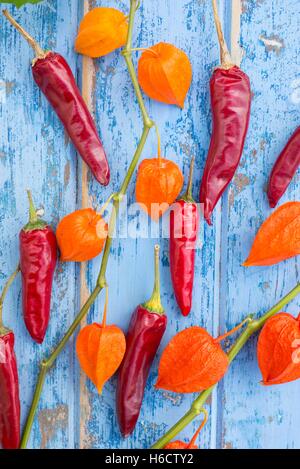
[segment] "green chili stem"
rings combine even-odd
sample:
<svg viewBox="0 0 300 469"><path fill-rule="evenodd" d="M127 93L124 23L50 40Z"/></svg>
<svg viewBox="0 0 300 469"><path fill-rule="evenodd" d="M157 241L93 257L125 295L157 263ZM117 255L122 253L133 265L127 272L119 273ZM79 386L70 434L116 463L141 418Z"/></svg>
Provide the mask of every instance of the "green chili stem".
<svg viewBox="0 0 300 469"><path fill-rule="evenodd" d="M293 300L300 292L300 283L293 290L284 297L274 306L269 310L260 318L251 320L246 328L240 335L228 353L229 362L231 363L253 334L260 330L268 319L277 313L281 311L283 307ZM159 449L163 448L187 426L196 417L216 386L216 384L201 393L193 403L191 407L185 415L152 446L152 449Z"/></svg>
<svg viewBox="0 0 300 469"><path fill-rule="evenodd" d="M32 194L30 190L27 190L27 194L29 203L29 223L32 224L36 223L38 219L37 212L33 201Z"/></svg>
<svg viewBox="0 0 300 469"><path fill-rule="evenodd" d="M8 292L10 287L15 279L20 270L20 265L18 265L16 269L8 279L6 282L0 297L0 330L3 329L5 329L3 322L3 307L4 301Z"/></svg>
<svg viewBox="0 0 300 469"><path fill-rule="evenodd" d="M41 368L33 399L23 434L21 444L21 448L26 448L30 435L46 376L49 370L54 364L56 360L79 325L102 290L106 285L106 272L116 221L119 205L128 188L130 182L139 160L149 134L150 128L154 126L154 122L150 118L146 110L134 67L131 56L131 51L132 37L135 13L138 5L137 0L130 0L130 7L129 22L127 42L123 53L136 95L138 103L142 113L144 126L141 138L119 192L113 196L114 204L109 223L109 231L102 259L101 266L96 286L85 304L80 311L65 335L61 341L47 359L42 361Z"/></svg>
<svg viewBox="0 0 300 469"><path fill-rule="evenodd" d="M194 167L195 161L195 157L193 156L191 160L190 166L189 177L186 193L180 198L183 200L187 202L194 203L193 194L192 196L193 183Z"/></svg>
<svg viewBox="0 0 300 469"><path fill-rule="evenodd" d="M160 285L160 271L159 267L160 255L159 256L160 251L160 247L159 245L155 245L154 254L154 258L155 276L153 292L151 297L150 300L143 304L143 307L151 311L155 312L159 314L164 314L164 309L161 302Z"/></svg>

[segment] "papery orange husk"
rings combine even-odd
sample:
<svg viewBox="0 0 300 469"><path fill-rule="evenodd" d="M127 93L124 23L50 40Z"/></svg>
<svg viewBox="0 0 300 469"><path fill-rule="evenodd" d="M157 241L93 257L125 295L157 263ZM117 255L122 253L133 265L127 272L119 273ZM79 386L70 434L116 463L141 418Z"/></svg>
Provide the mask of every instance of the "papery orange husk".
<svg viewBox="0 0 300 469"><path fill-rule="evenodd" d="M164 447L164 449L199 449L199 448L195 443L199 435L206 424L208 419L208 415L207 411L203 408L202 411L204 414L204 419L196 432L189 443L186 443L181 440L176 440L172 442L171 442Z"/></svg>
<svg viewBox="0 0 300 469"><path fill-rule="evenodd" d="M75 261L80 262L92 259L99 255L102 251L107 237L108 227L101 215L91 208L78 210L66 216L59 222L56 233L57 240L61 255L61 261Z"/></svg>
<svg viewBox="0 0 300 469"><path fill-rule="evenodd" d="M206 330L197 326L194 326L184 330L173 337L163 352L160 361L158 379L155 387L178 393L187 393L200 392L210 387L220 381L228 369L229 363L228 357L219 344L218 339L214 339Z"/></svg>
<svg viewBox="0 0 300 469"><path fill-rule="evenodd" d="M176 440L168 444L163 448L165 449L198 449L200 448L196 445L191 445L180 440Z"/></svg>
<svg viewBox="0 0 300 469"><path fill-rule="evenodd" d="M96 387L100 395L101 394L104 384L113 376L120 366L124 356L126 348L126 340L123 331L115 325L105 326L96 323L83 327L77 338L76 348L77 356L81 367Z"/></svg>
<svg viewBox="0 0 300 469"><path fill-rule="evenodd" d="M257 234L252 247L249 257L243 265L248 267L253 266L264 266L276 264L286 259L296 256L300 254L300 202L288 202L277 209L273 213L262 225Z"/></svg>
<svg viewBox="0 0 300 469"><path fill-rule="evenodd" d="M145 159L140 165L138 169L136 185L136 200L149 215L153 220L158 221L161 216L165 213L174 202L181 191L184 180L182 173L178 166L172 161L162 158L155 158L151 159Z"/></svg>
<svg viewBox="0 0 300 469"><path fill-rule="evenodd" d="M258 362L262 375L264 385L272 385L290 382L300 378L300 315L297 319L289 314L285 313L280 313L267 321L262 330L259 337L257 349Z"/></svg>
<svg viewBox="0 0 300 469"><path fill-rule="evenodd" d="M125 45L128 31L128 24L125 15L120 11L113 8L99 7L93 9L85 15L81 22L75 44L75 50L84 55L95 58L104 56Z"/></svg>
<svg viewBox="0 0 300 469"><path fill-rule="evenodd" d="M191 83L192 77L192 67L187 55L180 49L171 44L161 42L146 50L142 54L138 63L138 80L144 92L152 99L169 104L173 104L183 108L185 99Z"/></svg>

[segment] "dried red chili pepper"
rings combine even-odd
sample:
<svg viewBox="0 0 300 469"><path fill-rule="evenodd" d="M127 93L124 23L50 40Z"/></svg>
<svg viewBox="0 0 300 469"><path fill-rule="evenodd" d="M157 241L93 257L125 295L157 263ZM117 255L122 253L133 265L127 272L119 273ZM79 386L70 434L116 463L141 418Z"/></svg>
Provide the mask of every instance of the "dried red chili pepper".
<svg viewBox="0 0 300 469"><path fill-rule="evenodd" d="M192 184L194 161L193 157L191 164L188 187L186 193L172 206L170 214L170 267L173 286L176 299L183 316L187 316L190 312L192 305L192 297L194 277L195 252L199 223L199 213L195 202L192 196Z"/></svg>
<svg viewBox="0 0 300 469"><path fill-rule="evenodd" d="M296 172L300 164L300 125L293 134L278 158L273 168L270 176L267 194L268 196L270 207L274 208L286 191Z"/></svg>
<svg viewBox="0 0 300 469"><path fill-rule="evenodd" d="M2 319L3 302L10 286L20 269L18 268L8 280L3 290L0 301L0 443L4 449L18 449L20 442L20 411L19 384L17 366L17 362L14 350L14 345L15 339L14 334L11 330L4 327Z"/></svg>
<svg viewBox="0 0 300 469"><path fill-rule="evenodd" d="M19 238L20 242L20 264L22 280L23 313L27 329L33 339L39 344L43 342L50 317L50 307L53 276L57 260L57 244L55 235L51 227L44 221L39 218L33 203L30 191L28 191L29 205L29 223L21 230Z"/></svg>
<svg viewBox="0 0 300 469"><path fill-rule="evenodd" d="M33 38L13 19L9 13L5 9L4 15L24 37L35 51L36 57L33 61L32 68L33 78L50 103L60 119L78 152L89 167L97 181L103 185L108 185L110 178L110 171L105 152L94 122L90 113L78 88L72 71L64 58L60 55L56 53L43 51Z"/></svg>
<svg viewBox="0 0 300 469"><path fill-rule="evenodd" d="M213 119L213 131L207 159L200 190L200 203L204 204L204 216L207 222L211 225L211 215L218 201L231 181L239 164L243 150L249 124L251 100L251 91L249 78L240 68L233 64L226 45L217 11L216 0L213 0L214 16L221 49L221 66L215 69L210 82L210 88Z"/></svg>
<svg viewBox="0 0 300 469"><path fill-rule="evenodd" d="M155 283L153 293L151 299L147 302L137 307L131 319L126 339L127 345L125 356L123 362L119 371L117 389L117 412L120 429L123 436L127 437L133 432L140 413L145 388L151 365L165 331L167 323L167 318L161 303L160 292L159 269L159 246L155 246Z"/></svg>

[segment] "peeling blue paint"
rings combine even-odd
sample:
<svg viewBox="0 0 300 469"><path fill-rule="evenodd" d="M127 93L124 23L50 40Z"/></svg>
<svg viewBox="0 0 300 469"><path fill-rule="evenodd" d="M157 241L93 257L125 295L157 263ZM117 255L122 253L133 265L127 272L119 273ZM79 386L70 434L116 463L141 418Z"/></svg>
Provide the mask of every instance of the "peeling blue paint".
<svg viewBox="0 0 300 469"><path fill-rule="evenodd" d="M161 240L161 264L162 296L170 324L159 352L177 331L197 323L215 334L235 325L249 313L262 312L271 306L299 280L298 259L290 259L279 266L247 270L240 265L247 255L257 229L270 212L264 190L270 169L288 137L299 123L299 44L295 39L298 33L299 3L289 0L280 5L276 0L242 0L243 11L240 44L244 50L243 69L249 74L254 94L250 129L238 174L215 212L213 228L201 223L202 248L197 251L193 313L187 318L181 317L171 288L167 240ZM27 219L26 187L32 188L36 203L44 206L47 219L56 225L60 217L80 206L81 165L71 144L66 145L63 127L32 80L30 69L32 54L24 40L0 16L0 97L5 95L0 104L0 223L1 282L14 269L17 262L18 231ZM117 425L115 409L116 377L107 384L102 396L98 396L92 384L86 381L89 413L79 408L79 369L75 354L73 337L47 378L42 398L30 441L30 447L38 448L45 445L52 448L104 447L135 448L148 447L188 409L194 397L156 391L153 386L157 376L158 357L152 368L138 425L131 438L122 441ZM183 111L145 99L148 109L160 127L164 154L178 163L187 178L190 155L196 155L194 196L197 195L210 139L211 123L208 79L220 59L209 0L160 0L159 5L154 1L142 3L137 16L134 37L136 47L148 46L164 40L183 48L192 60L193 82ZM209 422L201 436L201 448L300 448L299 419L299 383L266 389L259 385L260 376L256 361L255 337L242 352L213 396ZM111 162L112 180L108 188L100 187L89 177L89 195L98 208L112 191L118 189L130 162L142 130L141 116L122 57L117 52L96 62L97 73L94 94L96 121ZM14 284L5 308L6 321L16 332L22 394L22 421L23 425L31 399L39 361L58 342L78 311L80 282L78 265L60 264L56 272L52 308L52 318L45 344L40 348L31 342L23 324L20 299L20 278ZM114 242L108 270L110 288L109 321L126 329L133 309L151 295L153 276L153 246L157 240L121 239ZM39 40L43 47L54 48L65 56L76 74L81 76L82 60L74 53L73 43L82 13L82 0L49 1L40 4L12 10L18 20ZM282 37L285 46L278 54L268 50L259 37ZM231 2L220 0L226 38L230 37ZM88 322L101 320L104 299L102 294L88 315ZM99 267L99 259L89 264L86 275L89 288L94 287ZM156 152L156 137L152 132L142 156L151 158ZM128 1L104 0L94 4L118 7L128 13ZM282 201L297 199L298 175ZM55 432L45 439L47 415L51 424L57 419ZM180 437L188 439L199 424L196 420ZM134 201L134 180L129 189L128 202ZM297 301L287 309L292 313L298 313ZM80 442L80 428L85 430L85 440ZM133 223L141 218L132 214ZM133 58L137 64L139 53Z"/></svg>

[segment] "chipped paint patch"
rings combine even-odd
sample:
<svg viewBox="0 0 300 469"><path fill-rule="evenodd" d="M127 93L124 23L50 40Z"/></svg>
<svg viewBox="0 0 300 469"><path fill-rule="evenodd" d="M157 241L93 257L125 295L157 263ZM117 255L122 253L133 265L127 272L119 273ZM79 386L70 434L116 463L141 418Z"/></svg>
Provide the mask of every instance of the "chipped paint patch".
<svg viewBox="0 0 300 469"><path fill-rule="evenodd" d="M182 400L183 396L179 394L175 396L167 392L163 392L163 397L171 401L173 405L179 406L182 402Z"/></svg>
<svg viewBox="0 0 300 469"><path fill-rule="evenodd" d="M232 449L234 448L232 443L230 442L225 442L223 446L223 449Z"/></svg>
<svg viewBox="0 0 300 469"><path fill-rule="evenodd" d="M247 176L243 174L239 173L234 176L233 182L233 186L230 190L229 195L229 205L230 207L234 204L235 196L239 194L250 184L250 180L248 176Z"/></svg>
<svg viewBox="0 0 300 469"><path fill-rule="evenodd" d="M262 5L265 1L266 0L256 0L254 3L253 0L241 0L242 4L242 14L249 13L249 9L251 8L251 10L256 7L258 7Z"/></svg>
<svg viewBox="0 0 300 469"><path fill-rule="evenodd" d="M69 161L65 164L64 173L64 187L66 188L69 182L70 178L70 163Z"/></svg>
<svg viewBox="0 0 300 469"><path fill-rule="evenodd" d="M268 37L263 35L262 34L259 38L260 41L264 44L267 51L270 52L275 52L278 56L284 47L285 49L285 44L283 39L282 39L277 35L272 35Z"/></svg>
<svg viewBox="0 0 300 469"><path fill-rule="evenodd" d="M60 405L53 409L45 409L40 411L38 417L39 424L41 433L41 449L47 448L48 444L54 437L58 431L58 430L66 428L68 423L68 405Z"/></svg>
<svg viewBox="0 0 300 469"><path fill-rule="evenodd" d="M234 180L233 183L236 189L237 193L241 193L250 183L250 180L248 176L241 174L237 174L234 176Z"/></svg>

